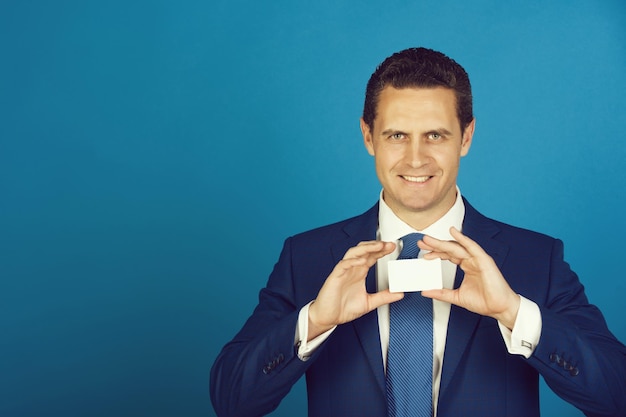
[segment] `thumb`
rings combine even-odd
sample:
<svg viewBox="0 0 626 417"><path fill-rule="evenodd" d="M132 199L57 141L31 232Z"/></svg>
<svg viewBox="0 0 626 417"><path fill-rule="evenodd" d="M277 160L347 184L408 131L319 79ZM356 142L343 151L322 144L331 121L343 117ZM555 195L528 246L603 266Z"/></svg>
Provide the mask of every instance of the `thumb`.
<svg viewBox="0 0 626 417"><path fill-rule="evenodd" d="M458 291L450 289L435 289L431 290L426 290L422 291L422 296L445 302L452 304L458 305L456 301Z"/></svg>
<svg viewBox="0 0 626 417"><path fill-rule="evenodd" d="M379 307L383 305L392 303L400 300L404 297L404 293L401 292L397 293L393 293L388 290L383 290L369 295L369 303L370 311Z"/></svg>

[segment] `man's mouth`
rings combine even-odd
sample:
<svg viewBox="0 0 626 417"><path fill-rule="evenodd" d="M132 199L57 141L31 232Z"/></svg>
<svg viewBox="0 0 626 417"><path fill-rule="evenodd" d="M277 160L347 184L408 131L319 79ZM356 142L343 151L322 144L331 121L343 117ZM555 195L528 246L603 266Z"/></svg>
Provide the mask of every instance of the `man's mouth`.
<svg viewBox="0 0 626 417"><path fill-rule="evenodd" d="M423 183L427 181L427 180L431 178L431 176L410 176L402 175L401 177L405 180L410 182L419 183Z"/></svg>

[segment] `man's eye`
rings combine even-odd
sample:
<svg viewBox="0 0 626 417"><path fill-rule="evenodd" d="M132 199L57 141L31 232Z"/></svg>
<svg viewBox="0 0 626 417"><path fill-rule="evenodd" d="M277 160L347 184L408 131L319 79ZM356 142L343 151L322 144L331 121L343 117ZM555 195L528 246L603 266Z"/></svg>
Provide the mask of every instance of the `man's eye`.
<svg viewBox="0 0 626 417"><path fill-rule="evenodd" d="M400 140L404 138L406 136L402 133L395 133L391 135L390 138L396 140Z"/></svg>
<svg viewBox="0 0 626 417"><path fill-rule="evenodd" d="M429 136L430 139L433 140L439 140L443 137L438 133L430 133Z"/></svg>

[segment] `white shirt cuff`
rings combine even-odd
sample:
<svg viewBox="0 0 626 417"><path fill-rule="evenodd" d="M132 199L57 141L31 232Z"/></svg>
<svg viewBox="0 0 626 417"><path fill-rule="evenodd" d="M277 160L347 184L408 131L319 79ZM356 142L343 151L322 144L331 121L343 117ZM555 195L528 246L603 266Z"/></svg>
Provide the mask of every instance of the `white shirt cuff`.
<svg viewBox="0 0 626 417"><path fill-rule="evenodd" d="M509 353L523 355L526 359L531 356L539 342L542 328L542 320L539 307L533 302L520 295L520 305L515 323L512 331L498 322L501 333Z"/></svg>
<svg viewBox="0 0 626 417"><path fill-rule="evenodd" d="M315 351L330 335L335 330L336 326L313 339L307 342L308 336L308 316L309 308L313 301L300 309L295 335L294 342L298 349L297 354L301 360L306 361Z"/></svg>

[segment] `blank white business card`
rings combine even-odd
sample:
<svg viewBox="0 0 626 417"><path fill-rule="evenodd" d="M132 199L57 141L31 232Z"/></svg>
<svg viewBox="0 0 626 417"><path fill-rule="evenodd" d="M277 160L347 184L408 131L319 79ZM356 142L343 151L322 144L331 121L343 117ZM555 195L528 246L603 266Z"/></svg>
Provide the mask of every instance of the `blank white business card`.
<svg viewBox="0 0 626 417"><path fill-rule="evenodd" d="M388 261L388 268L389 288L391 292L411 292L434 289L439 289L443 288L442 269L441 259L437 258L432 260L420 259L407 259Z"/></svg>

